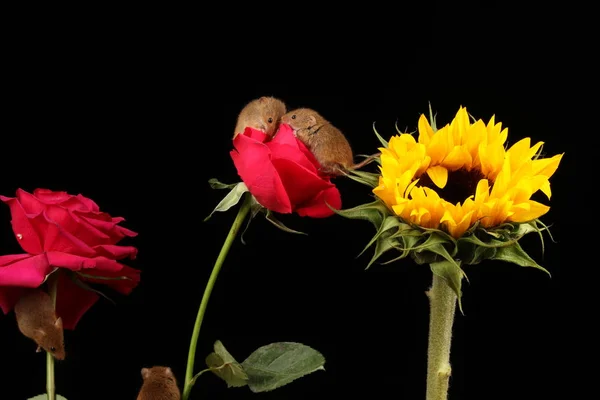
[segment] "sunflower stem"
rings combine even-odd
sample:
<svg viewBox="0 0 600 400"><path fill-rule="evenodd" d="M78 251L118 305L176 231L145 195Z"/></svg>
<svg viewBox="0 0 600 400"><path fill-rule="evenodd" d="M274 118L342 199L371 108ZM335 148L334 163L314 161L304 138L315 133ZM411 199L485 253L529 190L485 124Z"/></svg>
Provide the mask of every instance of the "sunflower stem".
<svg viewBox="0 0 600 400"><path fill-rule="evenodd" d="M47 396L48 400L56 400L55 376L54 363L54 355L50 352L46 352L46 381L46 388ZM58 278L55 272L48 276L48 292L52 300L54 310L56 307L57 288Z"/></svg>
<svg viewBox="0 0 600 400"><path fill-rule="evenodd" d="M451 375L451 366L449 360L452 335L452 328L456 309L457 297L455 293L442 277L433 274L433 281L430 290L426 293L430 302L430 316L428 350L427 387L426 396L426 400L446 400L448 397L449 379Z"/></svg>
<svg viewBox="0 0 600 400"><path fill-rule="evenodd" d="M210 296L220 270L222 265L237 234L241 226L251 207L252 196L249 193L245 195L245 200L241 206L226 238L214 266L206 286L201 302L193 330L191 341L188 354L188 358L182 400L189 400L190 393L195 381L193 374L196 349L200 330Z"/></svg>

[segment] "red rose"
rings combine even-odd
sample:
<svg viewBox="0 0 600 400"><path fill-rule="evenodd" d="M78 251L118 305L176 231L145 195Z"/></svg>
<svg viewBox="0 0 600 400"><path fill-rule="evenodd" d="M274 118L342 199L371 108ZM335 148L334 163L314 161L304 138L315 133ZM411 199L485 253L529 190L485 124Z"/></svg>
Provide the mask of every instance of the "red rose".
<svg viewBox="0 0 600 400"><path fill-rule="evenodd" d="M117 242L126 237L133 237L138 234L118 225L124 218L113 218L108 214L100 211L96 203L80 194L76 196L63 192L55 192L45 189L37 189L31 194L19 189L15 198L0 196L0 199L10 207L13 231L26 254L0 256L0 306L5 314L12 310L25 288L35 288L43 283L47 275L57 268L62 268L84 274L77 277L82 281L105 284L124 294L129 294L139 281L139 271L115 261L128 257L134 259L138 250L131 246L118 246ZM60 273L58 279L56 309L58 315L62 317L64 329L74 329L82 315L97 301L99 296L94 292L81 288L66 274ZM130 279L94 279L89 276L109 278L126 277Z"/></svg>
<svg viewBox="0 0 600 400"><path fill-rule="evenodd" d="M267 141L268 136L259 130L248 128L242 134L238 134L233 141L235 149L230 153L238 173L250 192L262 206L272 211L280 213L288 213L295 212L300 215L318 218L331 216L333 212L325 203L336 209L341 209L341 197L339 191L327 176L319 174L320 165L313 155L300 140L294 136L292 128L286 124L281 124L279 130L272 140Z"/></svg>

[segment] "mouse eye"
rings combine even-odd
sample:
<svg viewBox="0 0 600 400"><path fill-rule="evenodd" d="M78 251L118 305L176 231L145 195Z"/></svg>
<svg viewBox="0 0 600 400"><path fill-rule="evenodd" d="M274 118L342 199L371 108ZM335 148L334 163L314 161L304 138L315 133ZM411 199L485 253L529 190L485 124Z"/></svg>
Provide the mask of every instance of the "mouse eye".
<svg viewBox="0 0 600 400"><path fill-rule="evenodd" d="M292 119L296 119L296 115L295 114L291 116Z"/></svg>
<svg viewBox="0 0 600 400"><path fill-rule="evenodd" d="M272 123L273 122L273 118L268 118L268 123Z"/></svg>
<svg viewBox="0 0 600 400"><path fill-rule="evenodd" d="M50 347L50 351L53 352L57 351L56 350L56 348L54 347Z"/></svg>

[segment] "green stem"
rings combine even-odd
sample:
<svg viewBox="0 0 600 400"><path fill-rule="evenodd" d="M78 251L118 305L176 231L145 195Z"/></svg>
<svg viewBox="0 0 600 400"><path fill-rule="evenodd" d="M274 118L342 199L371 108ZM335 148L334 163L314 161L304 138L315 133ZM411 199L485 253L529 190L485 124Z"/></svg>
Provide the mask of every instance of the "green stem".
<svg viewBox="0 0 600 400"><path fill-rule="evenodd" d="M430 302L430 317L428 351L427 387L426 396L426 400L446 400L448 396L449 379L451 374L451 366L449 360L452 335L452 328L454 319L457 300L457 296L450 286L446 283L444 279L434 274L433 281L431 289L427 292Z"/></svg>
<svg viewBox="0 0 600 400"><path fill-rule="evenodd" d="M237 234L244 220L250 209L252 197L248 192L243 202L233 223L215 263L204 292L198 312L192 335L188 356L187 366L184 384L183 396L182 400L188 400L190 393L195 381L193 377L194 363L197 343L201 326L211 293L222 265Z"/></svg>
<svg viewBox="0 0 600 400"><path fill-rule="evenodd" d="M47 367L46 376L47 381L46 386L47 396L48 400L56 400L54 361L55 360L53 354L50 352L46 352L46 369ZM48 291L53 303L53 308L56 308L57 287L58 277L56 275L58 272L53 273L48 276Z"/></svg>

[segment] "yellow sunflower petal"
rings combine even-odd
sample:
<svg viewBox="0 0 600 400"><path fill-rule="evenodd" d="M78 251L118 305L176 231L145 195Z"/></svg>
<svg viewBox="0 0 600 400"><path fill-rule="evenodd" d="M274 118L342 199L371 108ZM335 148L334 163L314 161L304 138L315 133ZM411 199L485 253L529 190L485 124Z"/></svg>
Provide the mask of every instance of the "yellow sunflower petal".
<svg viewBox="0 0 600 400"><path fill-rule="evenodd" d="M558 167L561 160L564 154L563 152L562 154L556 155L550 158L540 159L532 161L533 165L533 173L537 175L543 175L547 177L551 177L554 173Z"/></svg>
<svg viewBox="0 0 600 400"><path fill-rule="evenodd" d="M446 186L448 178L448 171L445 167L441 166L435 166L427 169L427 173L432 182L438 187L443 189Z"/></svg>
<svg viewBox="0 0 600 400"><path fill-rule="evenodd" d="M433 130L424 114L421 115L418 121L418 130L419 134L418 138L418 142L428 146L430 140L434 135Z"/></svg>
<svg viewBox="0 0 600 400"><path fill-rule="evenodd" d="M513 207L514 213L510 218L510 221L517 222L526 222L534 220L540 217L545 214L549 211L550 207L537 202L532 200L526 202L519 205L520 207ZM529 207L521 207L525 204Z"/></svg>

